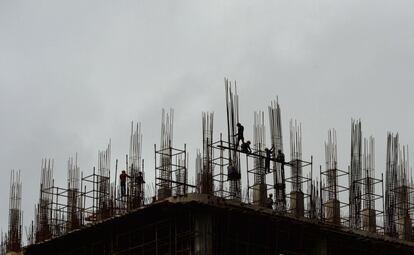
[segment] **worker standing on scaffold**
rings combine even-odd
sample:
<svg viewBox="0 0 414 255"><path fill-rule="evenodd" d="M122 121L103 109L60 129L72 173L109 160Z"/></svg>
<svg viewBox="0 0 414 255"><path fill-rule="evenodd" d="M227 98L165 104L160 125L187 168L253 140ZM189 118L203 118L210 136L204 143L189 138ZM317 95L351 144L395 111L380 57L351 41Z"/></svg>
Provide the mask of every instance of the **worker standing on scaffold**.
<svg viewBox="0 0 414 255"><path fill-rule="evenodd" d="M282 163L281 164L281 170L285 171L284 170L285 160L285 156L279 148L278 153L276 158L276 162Z"/></svg>
<svg viewBox="0 0 414 255"><path fill-rule="evenodd" d="M238 147L241 140L243 145L245 143L244 140L244 127L240 124L242 123L237 123L237 127L238 129L237 134L233 135L236 136L237 136L237 142L235 146L236 150Z"/></svg>
<svg viewBox="0 0 414 255"><path fill-rule="evenodd" d="M126 179L128 178L132 178L124 171L126 170L123 170L119 177L120 177L121 194L121 196L125 196L126 192Z"/></svg>
<svg viewBox="0 0 414 255"><path fill-rule="evenodd" d="M272 146L271 149L265 148L265 154L266 152L265 159L265 173L270 173L270 163L272 155L272 154L274 151L274 146Z"/></svg>
<svg viewBox="0 0 414 255"><path fill-rule="evenodd" d="M271 192L268 196L268 198L266 200L266 207L270 209L273 209L273 195Z"/></svg>

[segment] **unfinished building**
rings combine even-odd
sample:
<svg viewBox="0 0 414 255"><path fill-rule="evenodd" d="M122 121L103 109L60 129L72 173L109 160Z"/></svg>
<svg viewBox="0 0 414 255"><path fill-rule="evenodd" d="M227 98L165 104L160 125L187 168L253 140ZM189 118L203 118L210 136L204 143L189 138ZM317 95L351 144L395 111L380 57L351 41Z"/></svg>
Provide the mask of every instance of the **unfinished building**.
<svg viewBox="0 0 414 255"><path fill-rule="evenodd" d="M43 254L120 254L312 254L414 254L413 222L414 206L413 187L406 146L399 146L399 135L388 134L385 179L377 173L375 165L375 142L373 137L363 138L361 120L353 120L351 126L351 145L349 167L342 171L338 162L336 130L330 129L325 146L325 166L315 170L313 157L306 159L302 151L302 127L299 121L291 121L289 131L289 155L285 157L280 106L277 100L269 104L267 121L265 111L256 111L251 129L253 134L251 147L239 118L239 99L236 86L226 79L225 87L227 134L214 134L214 113L204 112L201 117L202 149L197 151L194 170L189 166L186 145L174 147L174 111L162 111L160 144L154 146L153 190L143 168L141 123L131 124L129 155L125 156L125 165L129 178L127 184L117 183L119 172L118 159L112 167L111 144L98 153L98 167L88 175L80 172L76 156L68 159L67 188L55 187L53 177L53 160L42 160L40 196L36 209L35 222L28 232L26 246L21 245L21 216L9 221L11 227L1 243L10 244L2 252L19 252L32 255ZM10 214L21 215L19 188L12 188L11 195ZM195 177L194 184L190 181L189 174ZM265 122L270 124L267 131Z"/></svg>

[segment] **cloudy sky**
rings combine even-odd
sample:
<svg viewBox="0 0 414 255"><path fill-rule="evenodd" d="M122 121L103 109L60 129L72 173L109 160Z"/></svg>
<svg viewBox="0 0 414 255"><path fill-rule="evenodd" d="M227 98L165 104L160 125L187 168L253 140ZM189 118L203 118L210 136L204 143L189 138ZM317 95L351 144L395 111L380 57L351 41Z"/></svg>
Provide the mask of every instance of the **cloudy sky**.
<svg viewBox="0 0 414 255"><path fill-rule="evenodd" d="M153 179L153 144L159 142L161 108L175 108L175 143L178 148L187 142L192 172L196 150L201 145L201 111L215 111L215 133L225 132L224 76L237 81L240 100L241 121L245 124L247 137L252 135L253 111L267 109L267 105L278 96L282 109L285 134L284 143L288 145L288 121L292 118L301 121L303 126L303 148L305 159L313 155L318 166L324 162L323 146L329 128L337 128L338 140L339 166L346 170L350 157L350 126L352 117L362 119L364 136L375 135L376 141L378 174L385 168L385 140L387 131L400 132L402 144L414 144L414 122L410 113L413 108L414 17L412 1L349 0L345 1L306 0L246 1L235 0L217 1L170 1L40 0L36 1L4 0L0 3L0 143L1 176L0 181L0 228L6 230L10 169L21 169L23 178L23 196L24 224L28 225L33 217L34 205L38 197L41 159L46 157L55 159L55 180L60 185L64 185L66 176L66 162L69 156L78 153L81 170L88 173L97 162L97 149L104 149L111 137L114 158L123 159L128 151L130 121L141 121L144 137L143 151L149 181Z"/></svg>

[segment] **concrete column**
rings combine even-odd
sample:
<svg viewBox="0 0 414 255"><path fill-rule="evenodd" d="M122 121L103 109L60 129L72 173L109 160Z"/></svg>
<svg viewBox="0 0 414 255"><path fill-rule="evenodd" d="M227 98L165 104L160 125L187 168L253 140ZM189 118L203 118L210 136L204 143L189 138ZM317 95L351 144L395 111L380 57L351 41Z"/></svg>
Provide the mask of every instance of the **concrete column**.
<svg viewBox="0 0 414 255"><path fill-rule="evenodd" d="M364 231L367 231L372 233L376 233L376 214L375 210L371 209L365 209L361 211L362 221L362 226Z"/></svg>
<svg viewBox="0 0 414 255"><path fill-rule="evenodd" d="M304 217L304 193L301 191L292 191L290 194L290 209L295 216L298 217Z"/></svg>
<svg viewBox="0 0 414 255"><path fill-rule="evenodd" d="M326 216L325 214L326 220L327 222L332 224L339 225L341 224L340 219L340 202L336 199L332 199L328 201L327 202L325 206L326 206Z"/></svg>
<svg viewBox="0 0 414 255"><path fill-rule="evenodd" d="M400 239L408 241L412 241L413 239L412 225L412 221L409 215L406 215L406 216L399 219L398 218L398 223L397 228L398 234Z"/></svg>
<svg viewBox="0 0 414 255"><path fill-rule="evenodd" d="M266 184L262 184L257 184L253 186L253 204L256 205L264 207L266 206L267 193Z"/></svg>

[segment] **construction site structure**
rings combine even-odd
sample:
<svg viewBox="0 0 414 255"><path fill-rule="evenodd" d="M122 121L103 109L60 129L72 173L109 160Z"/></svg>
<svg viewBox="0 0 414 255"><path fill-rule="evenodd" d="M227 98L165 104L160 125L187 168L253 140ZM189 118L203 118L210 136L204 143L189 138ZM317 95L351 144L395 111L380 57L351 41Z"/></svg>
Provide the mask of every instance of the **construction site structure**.
<svg viewBox="0 0 414 255"><path fill-rule="evenodd" d="M154 145L154 182L152 187L146 183L143 155L143 136L140 122L132 122L129 137L129 149L123 165L118 159L113 160L111 140L104 149L98 151L97 166L86 174L80 170L77 153L68 159L67 166L67 184L62 187L54 186L54 159L43 159L41 166L40 195L36 206L34 223L27 229L27 245L23 246L20 172L12 172L10 194L9 229L6 235L1 235L0 255L10 251L26 254L88 254L189 254L323 254L414 254L413 218L414 214L414 190L408 155L408 147L399 145L399 134L388 133L385 178L379 176L375 161L375 141L373 137L363 138L361 120L351 120L351 156L348 171L339 170L336 129L329 130L325 148L325 166L320 168L319 175L313 172L314 157L303 153L302 123L290 120L288 149L283 146L281 108L277 99L268 105L268 115L259 109L253 113L253 125L249 125L239 119L239 99L236 83L225 79L226 133L214 133L215 115L211 112L203 112L201 118L202 148L196 151L195 164L190 164L186 144L181 148L176 147L174 142L174 110L162 110L161 121L160 143Z"/></svg>

